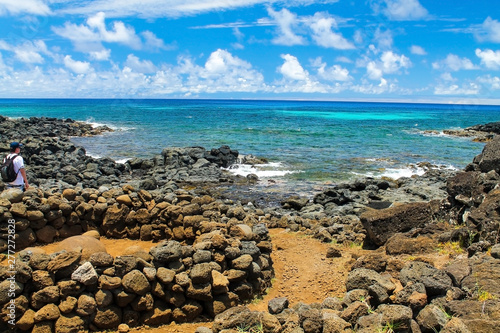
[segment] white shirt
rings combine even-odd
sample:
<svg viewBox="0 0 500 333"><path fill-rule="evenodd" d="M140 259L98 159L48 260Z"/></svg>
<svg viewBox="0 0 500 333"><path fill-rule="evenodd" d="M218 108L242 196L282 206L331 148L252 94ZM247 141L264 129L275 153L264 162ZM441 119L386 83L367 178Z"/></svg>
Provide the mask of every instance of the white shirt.
<svg viewBox="0 0 500 333"><path fill-rule="evenodd" d="M17 155L17 156L13 161L14 166L14 170L17 174L17 179L12 182L8 183L11 185L24 185L24 180L22 176L21 172L19 172L20 169L24 169L24 161L22 157L22 156L15 154L10 154L5 158L9 158L12 156Z"/></svg>

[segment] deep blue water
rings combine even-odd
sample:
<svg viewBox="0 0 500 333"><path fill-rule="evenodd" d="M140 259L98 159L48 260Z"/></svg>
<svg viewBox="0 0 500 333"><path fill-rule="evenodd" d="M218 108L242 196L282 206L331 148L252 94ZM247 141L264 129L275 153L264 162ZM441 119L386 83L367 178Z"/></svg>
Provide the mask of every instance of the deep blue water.
<svg viewBox="0 0 500 333"><path fill-rule="evenodd" d="M108 156L116 160L122 160L133 157L150 157L167 147L202 146L208 149L226 144L244 154L251 154L269 159L273 163L261 170L252 170L262 176L270 176L285 181L303 181L334 182L362 175L401 175L418 171L412 167L417 162L427 162L463 169L482 149L484 144L472 142L468 139L454 138L441 135L424 135L421 131L460 128L500 120L500 106L480 106L340 102L292 101L204 100L45 100L41 99L9 100L0 100L0 114L9 117L49 117L66 118L108 125L116 129L113 133L91 138L74 138L75 142L84 146L89 154L96 156Z"/></svg>

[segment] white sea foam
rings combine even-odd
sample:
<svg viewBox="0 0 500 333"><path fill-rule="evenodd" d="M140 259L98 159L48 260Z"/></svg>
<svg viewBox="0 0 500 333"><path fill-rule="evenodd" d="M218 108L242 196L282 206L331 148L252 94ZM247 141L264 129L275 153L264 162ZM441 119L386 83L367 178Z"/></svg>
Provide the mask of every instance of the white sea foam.
<svg viewBox="0 0 500 333"><path fill-rule="evenodd" d="M253 165L243 164L237 164L233 165L227 169L224 169L232 173L232 174L246 177L251 174L255 174L260 178L282 177L288 174L296 173L298 171L288 170L284 164L279 162L272 162L270 163Z"/></svg>
<svg viewBox="0 0 500 333"><path fill-rule="evenodd" d="M125 164L128 160L129 162L130 158L123 158L125 159L121 159L114 161L119 164Z"/></svg>
<svg viewBox="0 0 500 333"><path fill-rule="evenodd" d="M100 159L102 156L99 155L94 153L89 153L87 150L86 155L88 156L96 159Z"/></svg>
<svg viewBox="0 0 500 333"><path fill-rule="evenodd" d="M94 128L100 127L102 126L106 126L110 128L115 131L127 131L135 129L135 127L117 126L115 125L102 123L96 122L94 118L93 117L89 117L85 122L89 124Z"/></svg>
<svg viewBox="0 0 500 333"><path fill-rule="evenodd" d="M393 179L397 179L405 177L421 176L430 169L442 169L455 171L459 170L455 167L450 165L434 165L430 168L427 166L423 166L411 164L404 167L394 168L387 168L383 169L379 172L374 172L358 173L354 172L352 173L358 176L379 178L380 177L387 177Z"/></svg>
<svg viewBox="0 0 500 333"><path fill-rule="evenodd" d="M401 168L389 168L384 171L380 176L382 177L386 177L394 179L399 179L399 178L415 176L415 175L420 176L424 174L427 170L423 168L419 167L415 167L411 166L413 167Z"/></svg>

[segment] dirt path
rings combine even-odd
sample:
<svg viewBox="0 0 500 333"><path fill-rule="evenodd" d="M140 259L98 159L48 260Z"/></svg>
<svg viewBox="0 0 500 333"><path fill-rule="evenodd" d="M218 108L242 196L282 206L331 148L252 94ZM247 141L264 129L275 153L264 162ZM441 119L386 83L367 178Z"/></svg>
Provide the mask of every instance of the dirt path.
<svg viewBox="0 0 500 333"><path fill-rule="evenodd" d="M301 302L308 303L321 302L325 297L341 296L345 291L345 281L348 271L349 262L354 254L360 255L361 249L343 248L342 258L326 258L327 249L332 245L323 243L317 240L299 233L289 233L282 229L271 229L270 233L273 245L272 259L275 271L275 279L273 279L273 285L262 299L257 299L247 306L252 310L266 311L268 301L276 297L287 297L291 306ZM191 333L201 326L211 327L211 322L191 324L172 324L154 328L141 327L129 330L135 333ZM120 255L125 248L134 245L140 246L147 251L156 244L149 242L144 242L124 239L120 240L110 239L101 239L109 253L114 256ZM51 244L43 247L47 253L51 253L57 244Z"/></svg>
<svg viewBox="0 0 500 333"><path fill-rule="evenodd" d="M348 273L347 266L351 256L348 254L340 258L326 258L327 249L331 245L322 243L315 239L295 233L289 233L281 229L270 229L273 246L272 258L275 271L275 277L272 287L261 301L250 304L249 309L263 311L267 310L267 302L276 297L287 297L291 306L301 302L309 304L323 301L326 297L341 296L345 291L345 279Z"/></svg>

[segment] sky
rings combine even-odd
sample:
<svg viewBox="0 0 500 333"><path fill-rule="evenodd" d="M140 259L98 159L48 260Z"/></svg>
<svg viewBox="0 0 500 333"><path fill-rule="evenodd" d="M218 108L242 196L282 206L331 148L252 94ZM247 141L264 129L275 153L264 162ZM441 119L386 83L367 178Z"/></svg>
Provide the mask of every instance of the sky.
<svg viewBox="0 0 500 333"><path fill-rule="evenodd" d="M205 98L382 101L489 104L500 105L500 13L497 0L364 0L360 1L338 0L88 0L0 0L0 98Z"/></svg>

